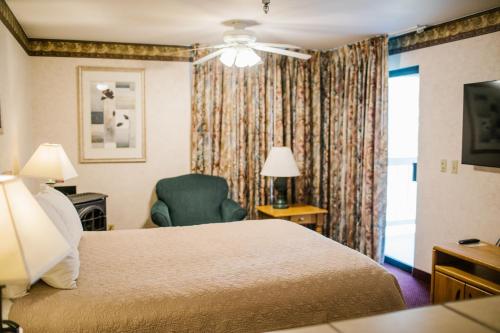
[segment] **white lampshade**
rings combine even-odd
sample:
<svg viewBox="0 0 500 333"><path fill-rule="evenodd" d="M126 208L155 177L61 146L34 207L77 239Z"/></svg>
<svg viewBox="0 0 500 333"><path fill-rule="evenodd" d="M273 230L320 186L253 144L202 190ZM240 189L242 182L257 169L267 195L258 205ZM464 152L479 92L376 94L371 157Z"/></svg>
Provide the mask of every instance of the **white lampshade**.
<svg viewBox="0 0 500 333"><path fill-rule="evenodd" d="M260 56L252 49L248 47L242 46L234 47L226 48L223 52L219 58L222 63L230 68L234 65L240 68L246 67L250 67L257 64L261 62Z"/></svg>
<svg viewBox="0 0 500 333"><path fill-rule="evenodd" d="M77 177L77 173L66 154L63 148L60 144L53 144L45 143L40 145L21 171L20 175L24 176L47 179L57 181L64 181L72 178Z"/></svg>
<svg viewBox="0 0 500 333"><path fill-rule="evenodd" d="M281 177L295 177L301 175L295 161L292 151L289 147L272 147L272 148L265 162L262 170L260 174L264 176Z"/></svg>
<svg viewBox="0 0 500 333"><path fill-rule="evenodd" d="M32 283L39 279L43 274L49 270L68 254L70 248L68 243L42 209L21 180L14 176L0 176L0 284L17 283L27 282Z"/></svg>
<svg viewBox="0 0 500 333"><path fill-rule="evenodd" d="M251 48L245 47L239 49L236 57L235 64L236 66L240 68L245 67L249 67L253 66L257 64L261 61L261 59Z"/></svg>

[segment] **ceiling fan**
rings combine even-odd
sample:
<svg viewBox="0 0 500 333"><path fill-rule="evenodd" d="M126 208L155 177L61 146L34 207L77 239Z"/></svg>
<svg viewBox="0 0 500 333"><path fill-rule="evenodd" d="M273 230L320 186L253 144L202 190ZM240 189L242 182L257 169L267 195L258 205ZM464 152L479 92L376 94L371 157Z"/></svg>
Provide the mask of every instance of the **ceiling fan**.
<svg viewBox="0 0 500 333"><path fill-rule="evenodd" d="M233 29L226 31L223 35L224 44L217 45L199 48L196 50L207 49L215 49L217 50L193 62L193 64L198 65L216 57L218 57L223 64L230 67L234 65L237 67L250 67L262 62L260 57L255 50L283 55L304 60L308 60L311 55L290 50L291 49L300 49L300 47L288 44L266 43L257 42L256 34L252 31L245 28L249 25L244 22L235 20L225 24L233 26Z"/></svg>

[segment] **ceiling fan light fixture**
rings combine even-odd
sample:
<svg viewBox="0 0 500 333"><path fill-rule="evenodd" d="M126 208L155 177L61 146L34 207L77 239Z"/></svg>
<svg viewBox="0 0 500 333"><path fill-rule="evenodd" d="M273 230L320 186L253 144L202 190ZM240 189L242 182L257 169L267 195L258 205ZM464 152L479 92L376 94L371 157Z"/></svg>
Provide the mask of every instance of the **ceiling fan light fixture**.
<svg viewBox="0 0 500 333"><path fill-rule="evenodd" d="M215 49L211 53L196 59L193 63L195 66L206 62L212 59L218 58L224 65L229 67L236 66L239 68L250 67L262 63L262 59L255 51L263 52L273 54L304 60L310 59L311 55L306 53L302 53L294 50L300 49L300 47L288 44L276 43L265 43L257 42L256 34L252 31L244 28L250 25L246 22L235 20L226 23L234 27L234 29L224 32L224 44L210 46L198 48L198 50L207 49ZM255 25L256 23L250 24Z"/></svg>
<svg viewBox="0 0 500 333"><path fill-rule="evenodd" d="M237 51L235 48L231 47L226 49L225 49L223 53L221 55L219 59L225 66L232 67L235 61L237 55Z"/></svg>
<svg viewBox="0 0 500 333"><path fill-rule="evenodd" d="M243 47L238 50L235 62L235 65L240 68L245 67L250 67L255 65L261 62L261 57L250 48L248 47Z"/></svg>

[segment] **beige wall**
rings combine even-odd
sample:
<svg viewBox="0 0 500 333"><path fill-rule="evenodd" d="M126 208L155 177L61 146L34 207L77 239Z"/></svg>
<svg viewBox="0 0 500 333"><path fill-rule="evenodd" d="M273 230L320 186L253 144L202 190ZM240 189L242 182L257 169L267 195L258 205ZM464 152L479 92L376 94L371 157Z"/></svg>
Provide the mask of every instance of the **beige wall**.
<svg viewBox="0 0 500 333"><path fill-rule="evenodd" d="M175 176L189 172L190 136L190 76L191 64L178 62L164 62L146 61L32 57L31 61L32 65L32 81L33 137L35 147L44 142L61 143L79 174L78 178L68 181L67 184L77 184L79 192L98 192L108 194L108 223L113 224L118 228L139 228L144 226L149 218L149 214L155 184L161 178ZM145 68L147 144L147 163L78 164L77 105L76 67L80 65Z"/></svg>
<svg viewBox="0 0 500 333"><path fill-rule="evenodd" d="M494 33L395 55L390 57L390 69L419 65L420 73L420 111L419 134L419 155L415 263L416 268L429 272L431 268L431 254L433 245L444 242L473 237L494 243L500 236L500 169L481 170L469 165L460 165L458 174L444 173L440 173L440 159L447 159L449 167L451 160L461 160L462 121L463 103L463 85L466 83L500 79L500 32Z"/></svg>
<svg viewBox="0 0 500 333"><path fill-rule="evenodd" d="M24 164L30 156L32 147L31 128L31 118L29 82L30 74L30 60L28 56L4 25L0 23L0 104L3 130L3 134L0 134L0 173L10 171L16 173L19 171L19 166Z"/></svg>

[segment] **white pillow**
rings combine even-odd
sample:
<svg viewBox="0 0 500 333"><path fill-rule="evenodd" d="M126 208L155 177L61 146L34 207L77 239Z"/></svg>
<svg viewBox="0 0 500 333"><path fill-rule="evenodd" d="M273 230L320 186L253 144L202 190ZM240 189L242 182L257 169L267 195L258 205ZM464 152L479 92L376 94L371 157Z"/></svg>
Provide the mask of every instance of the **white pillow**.
<svg viewBox="0 0 500 333"><path fill-rule="evenodd" d="M76 283L79 273L79 268L80 264L78 248L77 248L80 238L71 233L70 228L71 224L65 223L65 221L54 205L54 202L59 202L53 200L54 196L50 191L43 191L38 194L35 197L42 208L60 232L70 245L71 250L67 256L42 276L42 280L49 285L55 288L64 289L74 289L77 287Z"/></svg>
<svg viewBox="0 0 500 333"><path fill-rule="evenodd" d="M60 289L77 289L77 284L76 280L78 279L80 262L79 259L79 253L76 248L72 247L71 251L64 259L42 276L42 280L46 283L52 287Z"/></svg>
<svg viewBox="0 0 500 333"><path fill-rule="evenodd" d="M66 240L71 239L71 236L65 223L51 202L50 194L45 193L41 192L37 194L36 193L35 198L39 204L46 214ZM69 244L73 247L73 242Z"/></svg>
<svg viewBox="0 0 500 333"><path fill-rule="evenodd" d="M68 236L66 239L71 243L69 244L77 247L82 236L83 232L83 228L79 217L75 207L67 197L62 193L54 189L49 186L45 186L39 194L39 195L49 202L59 215L65 225L68 232Z"/></svg>
<svg viewBox="0 0 500 333"><path fill-rule="evenodd" d="M75 289L77 286L76 281L78 277L80 264L79 257L78 246L83 230L80 220L75 208L66 196L60 192L49 187L45 186L42 191L35 196L36 200L51 220L62 235L68 242L71 249L68 255L42 276L42 280L49 285L55 288L64 289ZM9 284L3 291L2 298L11 299L19 298L25 296L30 286L29 284Z"/></svg>

